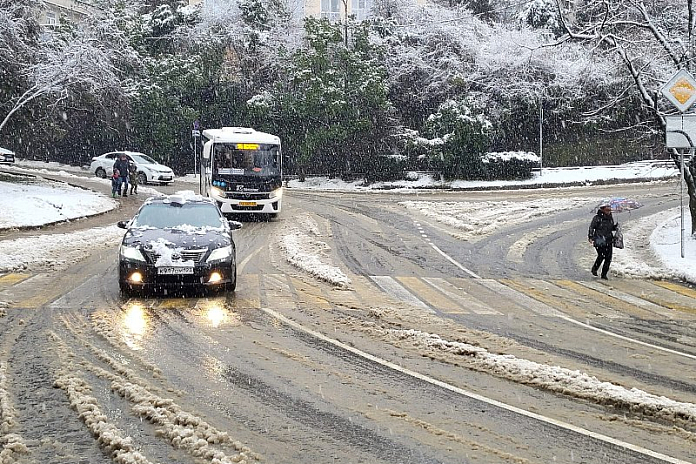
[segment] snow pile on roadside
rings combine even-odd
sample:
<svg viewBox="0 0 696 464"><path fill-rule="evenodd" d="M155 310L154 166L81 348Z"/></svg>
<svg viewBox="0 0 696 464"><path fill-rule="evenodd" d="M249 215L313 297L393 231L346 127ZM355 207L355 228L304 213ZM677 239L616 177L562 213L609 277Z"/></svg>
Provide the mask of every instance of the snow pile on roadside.
<svg viewBox="0 0 696 464"><path fill-rule="evenodd" d="M95 249L104 249L107 256L117 259L115 253L111 248L119 243L125 231L115 226L111 226L89 229L71 233L39 235L11 240L0 241L0 272L4 272L39 268L62 269L81 260Z"/></svg>
<svg viewBox="0 0 696 464"><path fill-rule="evenodd" d="M6 376L7 366L3 361L0 365L0 464L9 464L15 462L15 455L22 454L27 454L28 450L21 436L9 432L15 426L14 409L11 404L6 385Z"/></svg>
<svg viewBox="0 0 696 464"><path fill-rule="evenodd" d="M40 184L0 182L0 228L26 227L39 226L50 223L74 219L106 212L117 207L118 203L104 195L56 182L44 181Z"/></svg>
<svg viewBox="0 0 696 464"><path fill-rule="evenodd" d="M599 404L609 404L638 413L672 421L679 420L696 423L696 404L676 401L663 396L657 396L635 388L628 389L619 385L601 381L594 377L576 370L542 364L532 361L517 358L512 355L502 355L490 353L484 348L461 342L448 341L435 334L415 330L391 329L386 333L399 340L408 340L419 346L444 351L455 355L468 356L475 367L515 381L544 388L556 392L590 400Z"/></svg>
<svg viewBox="0 0 696 464"><path fill-rule="evenodd" d="M320 279L340 287L348 287L352 282L338 267L326 262L330 260L329 253L331 249L326 243L313 237L321 237L321 233L317 224L313 219L305 216L297 219L296 223L301 227L289 227L280 239L280 247L285 253L287 261L294 266Z"/></svg>
<svg viewBox="0 0 696 464"><path fill-rule="evenodd" d="M692 265L696 248L696 239L691 233L691 217L687 207L685 208L684 217L684 250L685 258L681 258L681 222L679 208L656 215L664 220L652 232L650 236L650 246L654 253L659 256L659 260L669 271L671 275L692 282L696 282L696 268Z"/></svg>
<svg viewBox="0 0 696 464"><path fill-rule="evenodd" d="M465 240L477 240L493 233L501 227L514 225L527 222L548 215L550 211L560 211L580 207L585 207L600 200L599 198L552 198L517 202L503 201L451 202L405 201L398 203L408 209L414 210L441 223L463 231L463 233L457 237Z"/></svg>
<svg viewBox="0 0 696 464"><path fill-rule="evenodd" d="M690 234L691 226L690 214L685 210L685 251L686 259L681 257L680 216L679 208L673 208L659 213L622 224L625 248L614 252L612 268L616 273L622 276L661 279L677 278L696 283L696 271L691 264L694 258L691 254L696 250L696 239Z"/></svg>

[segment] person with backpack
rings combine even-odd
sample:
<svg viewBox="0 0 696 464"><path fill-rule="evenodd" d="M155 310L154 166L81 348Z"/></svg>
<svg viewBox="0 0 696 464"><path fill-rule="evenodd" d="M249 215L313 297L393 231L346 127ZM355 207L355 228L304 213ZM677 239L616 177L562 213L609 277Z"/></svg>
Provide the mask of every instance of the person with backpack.
<svg viewBox="0 0 696 464"><path fill-rule="evenodd" d="M608 280L607 276L612 259L613 247L613 232L618 229L618 223L615 223L611 211L611 205L608 203L602 203L592 220L588 232L588 240L595 248L597 253L597 257L591 269L591 272L595 277L601 265L601 279Z"/></svg>

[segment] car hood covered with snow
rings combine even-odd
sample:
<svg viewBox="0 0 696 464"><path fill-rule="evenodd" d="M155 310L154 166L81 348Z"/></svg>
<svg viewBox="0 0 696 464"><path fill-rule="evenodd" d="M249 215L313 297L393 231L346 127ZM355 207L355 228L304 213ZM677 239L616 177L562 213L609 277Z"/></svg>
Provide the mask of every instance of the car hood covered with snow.
<svg viewBox="0 0 696 464"><path fill-rule="evenodd" d="M161 256L166 255L169 251L201 249L206 248L210 250L231 245L232 241L229 231L222 228L195 228L183 226L182 228L168 228L164 229L148 228L130 228L123 238L123 245L140 248L145 251L151 251Z"/></svg>

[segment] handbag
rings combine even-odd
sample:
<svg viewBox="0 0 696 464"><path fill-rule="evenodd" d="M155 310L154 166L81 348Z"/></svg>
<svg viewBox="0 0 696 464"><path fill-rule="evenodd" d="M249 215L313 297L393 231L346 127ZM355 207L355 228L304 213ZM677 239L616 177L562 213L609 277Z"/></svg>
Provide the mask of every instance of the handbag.
<svg viewBox="0 0 696 464"><path fill-rule="evenodd" d="M623 235L621 229L617 225L617 229L613 237L612 241L613 247L620 249L624 249L624 240Z"/></svg>

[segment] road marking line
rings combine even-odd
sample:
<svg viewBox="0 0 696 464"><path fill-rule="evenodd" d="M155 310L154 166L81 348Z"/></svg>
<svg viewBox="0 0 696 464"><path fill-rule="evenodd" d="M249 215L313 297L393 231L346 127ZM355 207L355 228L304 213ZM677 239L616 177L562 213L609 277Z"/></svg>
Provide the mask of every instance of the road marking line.
<svg viewBox="0 0 696 464"><path fill-rule="evenodd" d="M594 281L578 281L576 283L597 291L606 294L619 300L639 307L645 310L673 319L675 314L674 311L638 297L615 289Z"/></svg>
<svg viewBox="0 0 696 464"><path fill-rule="evenodd" d="M684 296L696 299L696 290L691 289L675 283L663 281L653 281L652 283L656 285L667 289Z"/></svg>
<svg viewBox="0 0 696 464"><path fill-rule="evenodd" d="M692 359L696 359L696 355L682 352L645 342L618 334L612 332L607 330L595 327L591 325L572 318L558 311L554 310L555 314L554 315L559 318L568 322L593 331L625 341L672 354ZM533 301L538 301L531 297L526 296ZM510 285L514 285L516 283L509 281ZM491 281L502 286L499 282ZM518 290L512 290L516 292Z"/></svg>
<svg viewBox="0 0 696 464"><path fill-rule="evenodd" d="M10 286L27 279L32 276L29 274L15 273L11 273L0 276L0 286L4 287L6 286Z"/></svg>
<svg viewBox="0 0 696 464"><path fill-rule="evenodd" d="M503 314L491 308L478 300L461 288L458 287L454 284L442 278L426 278L428 277L422 279L447 296L472 312L481 315L501 315Z"/></svg>
<svg viewBox="0 0 696 464"><path fill-rule="evenodd" d="M263 249L263 247L259 247L251 253L244 259L239 263L237 265L237 273L240 274L248 262L257 254Z"/></svg>
<svg viewBox="0 0 696 464"><path fill-rule="evenodd" d="M404 374L469 398L542 422L622 448L673 464L690 464L689 462L653 451L646 448L576 426L568 423L495 400L463 389L428 376L397 365L391 362L358 349L331 338L321 333L305 327L273 310L264 307L260 309L267 314L300 331L308 334L363 358Z"/></svg>
<svg viewBox="0 0 696 464"><path fill-rule="evenodd" d="M446 313L469 313L464 308L451 298L449 298L433 286L428 284L427 282L417 277L397 277L396 280L405 287L410 290L420 299L431 307Z"/></svg>
<svg viewBox="0 0 696 464"><path fill-rule="evenodd" d="M389 276L369 276L371 280L375 282L383 291L399 300L403 301L420 308L425 309L431 312L435 312L430 307L407 290L404 287Z"/></svg>
<svg viewBox="0 0 696 464"><path fill-rule="evenodd" d="M494 292L511 299L523 307L535 313L543 316L560 317L565 317L565 315L553 307L518 290L505 285L502 283L492 279L482 279L480 282L481 284Z"/></svg>
<svg viewBox="0 0 696 464"><path fill-rule="evenodd" d="M472 271L469 270L445 253L434 244L432 242L428 242L431 247L440 254L460 269L468 274L474 278L481 279L481 277Z"/></svg>

